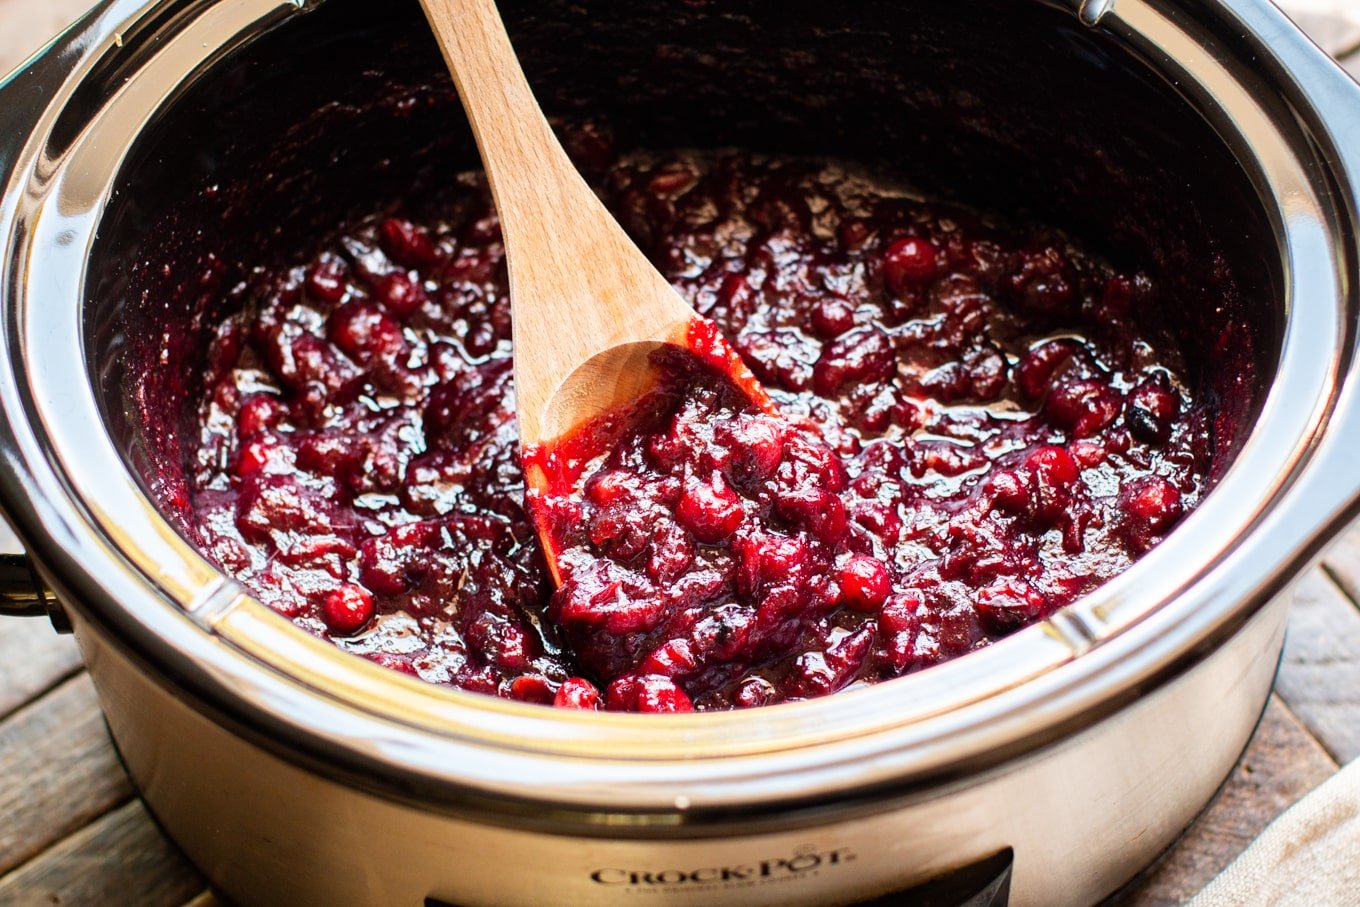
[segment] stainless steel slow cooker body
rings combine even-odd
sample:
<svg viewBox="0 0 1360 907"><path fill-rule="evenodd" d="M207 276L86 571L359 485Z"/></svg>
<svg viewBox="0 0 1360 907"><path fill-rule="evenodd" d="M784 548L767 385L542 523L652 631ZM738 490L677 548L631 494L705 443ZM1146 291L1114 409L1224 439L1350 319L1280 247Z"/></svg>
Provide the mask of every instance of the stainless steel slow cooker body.
<svg viewBox="0 0 1360 907"><path fill-rule="evenodd" d="M193 132L147 137L205 90L246 105L291 83L266 79L270 64L304 82L306 47L343 59L318 36L362 26L362 5L248 0L201 2L107 1L0 86L1 267L0 492L8 515L76 632L118 745L151 810L202 871L233 900L255 904L367 904L842 903L899 890L979 864L984 888L1008 873L1012 904L1094 903L1148 864L1206 804L1245 744L1267 695L1282 642L1288 583L1353 514L1360 494L1360 411L1354 398L1360 90L1265 0L1192 4L1140 1L971 5L949 13L921 4L849 3L844 35L866 27L867 43L920 29L996 36L1032 19L1071 70L1034 72L1070 93L1054 103L1097 112L1122 103L1098 89L1127 76L1167 103L1172 140L1206 147L1193 173L1234 183L1247 213L1225 224L1269 306L1263 392L1250 429L1208 500L1130 572L1050 620L964 659L874 688L746 713L675 716L568 715L422 684L345 655L279 619L201 558L152 504L116 411L124 311L102 302L119 253L136 253L137 213L152 176L177 185L216 167ZM525 47L565 54L555 14L608 32L623 13L549 4L524 20ZM1035 48L983 43L940 78L991 80ZM811 5L781 8L777 27L834 34ZM680 80L707 63L703 47L657 52ZM740 21L687 6L763 41L755 3ZM933 110L958 108L967 133L969 98L953 97ZM1075 191L1093 188L1065 161Z"/></svg>

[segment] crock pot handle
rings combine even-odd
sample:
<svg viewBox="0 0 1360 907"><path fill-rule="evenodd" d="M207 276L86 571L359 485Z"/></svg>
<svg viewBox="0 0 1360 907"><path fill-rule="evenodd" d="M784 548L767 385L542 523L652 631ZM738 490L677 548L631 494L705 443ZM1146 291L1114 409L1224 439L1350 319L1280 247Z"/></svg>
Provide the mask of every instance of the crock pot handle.
<svg viewBox="0 0 1360 907"><path fill-rule="evenodd" d="M37 574L30 559L23 549L22 544L8 526L0 524L0 616L49 616L58 630L70 630L63 611Z"/></svg>

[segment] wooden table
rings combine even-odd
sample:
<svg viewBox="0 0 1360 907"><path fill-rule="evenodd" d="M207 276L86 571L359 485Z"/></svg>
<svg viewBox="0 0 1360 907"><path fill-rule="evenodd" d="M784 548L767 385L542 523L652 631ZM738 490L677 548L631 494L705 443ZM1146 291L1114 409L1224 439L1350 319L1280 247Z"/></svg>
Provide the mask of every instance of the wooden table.
<svg viewBox="0 0 1360 907"><path fill-rule="evenodd" d="M0 905L137 905L141 907L219 907L202 880L152 823L111 748L91 684L70 638L57 636L44 621L0 620ZM1249 747L1214 803L1166 855L1114 901L1120 905L1174 905L1196 892L1250 842L1277 815L1360 753L1360 531L1359 527L1340 540L1321 565L1303 577L1291 615L1284 662L1266 713ZM7 71L85 7L84 0L0 0L0 74ZM1287 5L1304 28L1360 78L1360 0L1291 0Z"/></svg>

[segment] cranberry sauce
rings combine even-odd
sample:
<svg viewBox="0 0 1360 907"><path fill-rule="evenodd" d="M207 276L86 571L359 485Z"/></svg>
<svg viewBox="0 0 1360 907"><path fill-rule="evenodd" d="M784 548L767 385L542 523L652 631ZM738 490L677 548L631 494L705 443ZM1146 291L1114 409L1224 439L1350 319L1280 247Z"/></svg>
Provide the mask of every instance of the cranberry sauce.
<svg viewBox="0 0 1360 907"><path fill-rule="evenodd" d="M975 649L1045 616L1125 569L1199 501L1210 473L1213 411L1190 395L1179 353L1158 319L1158 288L1143 274L1116 272L1052 231L1004 229L968 212L924 203L850 169L727 153L632 159L592 169L606 201L681 292L726 335L770 393L779 415L760 410L721 376L677 353L661 363L669 378L610 444L584 445L575 481L555 487L544 509L560 543L565 583L555 593L528 515L515 423L503 246L482 176L459 176L440 200L441 216L414 223L394 210L342 227L323 252L293 270L256 272L245 291L252 302L216 330L189 463L191 503L205 552L279 613L349 651L436 683L558 706L663 711L728 708L810 697L911 672Z"/></svg>

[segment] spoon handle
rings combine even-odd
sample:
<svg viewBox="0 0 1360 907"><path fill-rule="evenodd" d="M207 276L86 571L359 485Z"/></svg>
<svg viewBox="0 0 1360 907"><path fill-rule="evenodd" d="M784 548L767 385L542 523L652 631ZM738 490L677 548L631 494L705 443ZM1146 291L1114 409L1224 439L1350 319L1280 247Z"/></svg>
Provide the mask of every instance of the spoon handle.
<svg viewBox="0 0 1360 907"><path fill-rule="evenodd" d="M515 55L493 0L421 0L451 71L479 147L501 223L507 255L511 291L516 382L522 434L530 439L538 435L537 414L543 412L564 378L584 362L621 341L647 338L666 339L695 315L631 241L570 162L539 107Z"/></svg>

